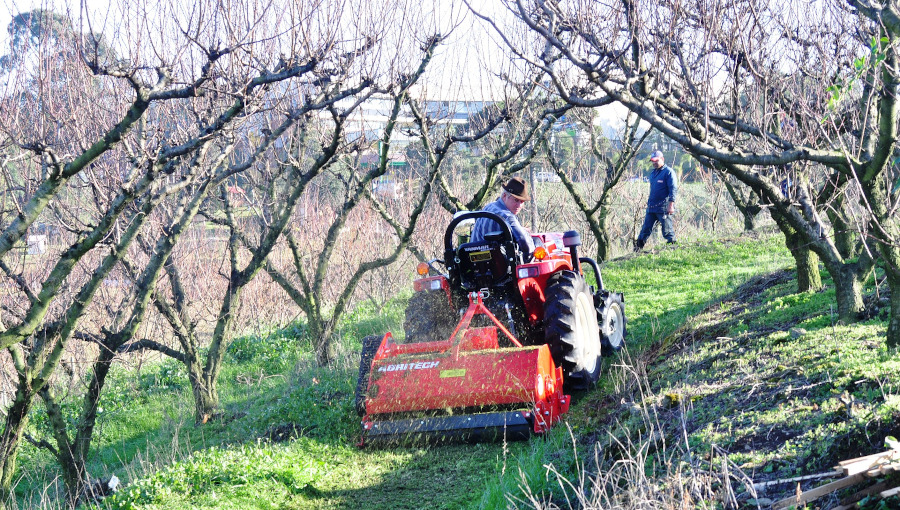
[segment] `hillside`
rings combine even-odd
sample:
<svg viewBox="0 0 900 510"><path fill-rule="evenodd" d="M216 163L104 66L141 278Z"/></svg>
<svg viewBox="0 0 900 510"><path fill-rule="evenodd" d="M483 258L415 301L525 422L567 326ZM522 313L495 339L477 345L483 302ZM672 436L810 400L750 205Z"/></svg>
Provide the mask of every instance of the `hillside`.
<svg viewBox="0 0 900 510"><path fill-rule="evenodd" d="M608 363L602 386L577 396L567 422L547 437L516 443L357 449L358 423L351 403L360 337L373 332L399 328L404 304L395 302L379 311L361 308L344 325L345 350L334 368L317 369L302 327L241 338L231 347L228 372L222 376L225 418L205 427L191 422L190 386L176 364L165 363L121 369L115 374L117 390L104 397L101 434L91 469L95 477L116 475L126 483L123 491L100 504L104 508L363 508L644 507L680 508L704 501L732 501L749 509L794 492L793 484L773 486L764 494L751 494L749 483L828 471L836 461L883 450L885 436L900 435L900 358L883 347L883 287L867 289L870 319L850 326L835 324L832 314L833 291L795 295L789 257L777 236L678 246L611 261L604 269L606 286L625 292L629 325L628 352ZM55 468L49 455L29 446L21 464L24 476L16 488L21 507L56 508L55 487L43 487ZM31 425L38 433L46 425L37 420ZM830 509L835 499L817 504ZM133 399L131 388L145 389Z"/></svg>

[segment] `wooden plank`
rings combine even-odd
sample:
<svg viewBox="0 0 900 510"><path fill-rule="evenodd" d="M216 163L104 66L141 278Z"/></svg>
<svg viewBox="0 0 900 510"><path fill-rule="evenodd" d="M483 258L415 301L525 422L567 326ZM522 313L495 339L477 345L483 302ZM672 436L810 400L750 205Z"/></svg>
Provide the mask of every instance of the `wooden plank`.
<svg viewBox="0 0 900 510"><path fill-rule="evenodd" d="M875 458L889 454L893 452L893 449L885 452L866 455L866 456L859 457L838 462L838 465L842 467L851 464L858 462Z"/></svg>
<svg viewBox="0 0 900 510"><path fill-rule="evenodd" d="M876 465L867 471L865 471L866 476L870 478L874 478L887 475L895 471L900 471L900 464L882 464L880 465Z"/></svg>
<svg viewBox="0 0 900 510"><path fill-rule="evenodd" d="M880 453L877 453L855 458L841 461L837 464L840 466L844 466L872 458L885 457L892 457L900 455L900 451L896 450L888 450Z"/></svg>
<svg viewBox="0 0 900 510"><path fill-rule="evenodd" d="M844 472L845 476L851 476L862 473L866 473L874 468L877 472L878 465L877 462L870 462L861 462L860 463L844 467Z"/></svg>
<svg viewBox="0 0 900 510"><path fill-rule="evenodd" d="M848 465L842 467L842 469L847 476L851 476L863 472L878 468L883 465L888 465L891 461L891 457L884 457L882 458L875 458L868 460L861 461Z"/></svg>
<svg viewBox="0 0 900 510"><path fill-rule="evenodd" d="M882 499L897 495L900 495L900 486L898 486L891 489L889 489L879 493L879 495Z"/></svg>
<svg viewBox="0 0 900 510"><path fill-rule="evenodd" d="M889 451L840 462L836 469L842 470L846 476L851 476L857 473L865 471L882 464L890 463L895 459L900 458L900 451L891 450Z"/></svg>
<svg viewBox="0 0 900 510"><path fill-rule="evenodd" d="M813 489L809 491L783 499L773 504L772 508L776 510L794 505L798 505L816 500L818 498L836 491L856 484L863 481L867 478L864 473L857 473L857 474L841 479Z"/></svg>

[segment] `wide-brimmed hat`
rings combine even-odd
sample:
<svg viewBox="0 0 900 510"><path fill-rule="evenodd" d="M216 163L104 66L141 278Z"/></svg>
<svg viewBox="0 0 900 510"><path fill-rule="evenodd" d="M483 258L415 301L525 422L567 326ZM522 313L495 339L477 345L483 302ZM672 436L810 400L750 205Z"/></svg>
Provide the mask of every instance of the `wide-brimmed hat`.
<svg viewBox="0 0 900 510"><path fill-rule="evenodd" d="M518 177L513 177L503 185L503 189L510 194L520 200L527 201L531 200L528 190L526 182L522 179Z"/></svg>
<svg viewBox="0 0 900 510"><path fill-rule="evenodd" d="M653 162L660 160L664 158L662 151L658 150L651 152L650 158L649 156L650 161L655 161Z"/></svg>

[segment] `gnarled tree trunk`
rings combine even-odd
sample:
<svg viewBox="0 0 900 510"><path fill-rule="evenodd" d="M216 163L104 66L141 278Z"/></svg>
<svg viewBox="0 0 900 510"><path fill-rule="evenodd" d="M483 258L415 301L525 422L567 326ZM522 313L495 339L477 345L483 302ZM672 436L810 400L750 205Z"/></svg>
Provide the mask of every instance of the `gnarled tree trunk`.
<svg viewBox="0 0 900 510"><path fill-rule="evenodd" d="M797 291L801 293L804 292L815 292L821 289L823 285L821 275L819 268L819 257L805 245L804 241L795 233L785 233L785 244L795 261L797 276Z"/></svg>
<svg viewBox="0 0 900 510"><path fill-rule="evenodd" d="M856 264L849 264L841 267L836 274L832 273L835 285L835 291L839 318L842 322L849 323L856 322L860 312L864 310L864 305L862 297L862 283L859 273L859 269Z"/></svg>
<svg viewBox="0 0 900 510"><path fill-rule="evenodd" d="M895 348L900 347L900 273L896 271L889 271L887 275L888 282L890 289L890 314L888 324L886 343L888 347Z"/></svg>
<svg viewBox="0 0 900 510"><path fill-rule="evenodd" d="M219 410L220 402L215 379L208 378L199 364L193 363L188 365L188 377L193 393L195 408L195 423L206 423L215 417Z"/></svg>
<svg viewBox="0 0 900 510"><path fill-rule="evenodd" d="M759 196L751 190L745 195L732 180L723 170L715 169L716 173L724 184L735 206L742 215L743 219L745 232L751 232L755 230L756 226L756 218L762 210L760 203ZM798 262L798 281L799 279L799 260Z"/></svg>
<svg viewBox="0 0 900 510"><path fill-rule="evenodd" d="M16 470L17 452L21 442L25 428L28 422L28 413L34 396L30 385L23 381L20 373L20 380L13 403L8 410L2 433L0 437L0 508L12 499L12 483Z"/></svg>
<svg viewBox="0 0 900 510"><path fill-rule="evenodd" d="M814 292L822 289L822 281L819 266L819 257L810 249L808 244L788 222L784 216L777 209L773 208L771 214L785 237L785 244L794 259L797 273L797 293Z"/></svg>

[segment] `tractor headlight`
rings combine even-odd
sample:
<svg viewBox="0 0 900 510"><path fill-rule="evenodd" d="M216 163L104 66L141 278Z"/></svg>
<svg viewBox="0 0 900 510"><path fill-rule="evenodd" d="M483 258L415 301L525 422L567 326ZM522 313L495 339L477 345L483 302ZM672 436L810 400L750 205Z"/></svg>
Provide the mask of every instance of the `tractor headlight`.
<svg viewBox="0 0 900 510"><path fill-rule="evenodd" d="M441 281L442 280L437 279L430 282L430 289L433 290L438 290L442 288Z"/></svg>
<svg viewBox="0 0 900 510"><path fill-rule="evenodd" d="M538 272L538 267L523 267L518 269L518 278L521 279L537 276Z"/></svg>

